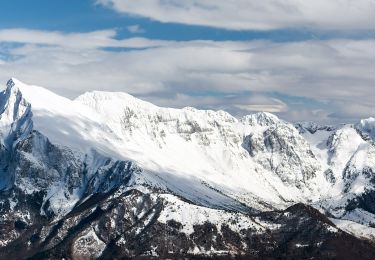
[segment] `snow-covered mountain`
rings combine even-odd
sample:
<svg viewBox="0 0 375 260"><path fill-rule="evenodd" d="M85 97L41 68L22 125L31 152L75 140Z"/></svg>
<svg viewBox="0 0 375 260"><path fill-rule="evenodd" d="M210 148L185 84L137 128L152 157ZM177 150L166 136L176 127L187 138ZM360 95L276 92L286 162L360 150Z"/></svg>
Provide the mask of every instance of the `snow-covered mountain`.
<svg viewBox="0 0 375 260"><path fill-rule="evenodd" d="M269 113L257 113L238 119L223 111L205 111L192 108L176 109L159 107L124 93L96 92L86 93L73 100L59 96L44 88L25 84L12 78L0 96L0 257L66 258L85 258L129 256L161 257L216 256L239 256L258 258L281 256L288 257L338 257L345 253L355 256L360 247L364 253L360 257L375 256L375 227L375 119L362 120L356 125L322 126L311 123L290 124Z"/></svg>

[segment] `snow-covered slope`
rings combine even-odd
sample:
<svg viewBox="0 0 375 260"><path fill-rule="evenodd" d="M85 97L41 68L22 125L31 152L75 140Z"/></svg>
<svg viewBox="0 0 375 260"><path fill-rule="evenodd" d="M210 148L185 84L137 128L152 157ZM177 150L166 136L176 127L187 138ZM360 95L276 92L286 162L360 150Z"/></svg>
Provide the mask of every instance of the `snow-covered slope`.
<svg viewBox="0 0 375 260"><path fill-rule="evenodd" d="M370 239L374 238L375 232L368 226L372 226L375 222L374 192L375 188L375 155L374 151L375 147L371 135L371 129L375 126L375 122L371 118L366 120L361 120L357 125L343 125L335 127L319 127L312 131L308 130L312 128L304 127L299 123L297 126L303 136L312 146L312 150L319 160L323 170L323 176L330 184L321 199L313 203L317 208L321 207L323 211L327 211L336 218L344 219L343 221L337 220L334 223L343 224L343 228L359 236L366 236ZM360 227L357 233L356 232L356 227ZM350 221L355 223L346 225ZM364 229L368 229L368 232L363 232Z"/></svg>
<svg viewBox="0 0 375 260"><path fill-rule="evenodd" d="M191 216L192 212L202 216L217 215L211 224L218 225L232 218L232 213L220 213L224 210L234 211L238 214L252 214L272 210L283 210L297 203L309 204L337 219L336 223L355 222L350 231L362 224L359 236L375 237L371 232L361 232L363 228L374 224L375 205L374 201L375 165L375 121L371 119L363 120L356 125L321 126L311 123L290 124L269 113L257 113L238 119L223 111L198 110L194 108L173 109L159 107L124 93L94 91L84 94L73 100L59 96L44 88L25 84L12 78L0 96L0 154L0 194L9 206L7 210L19 212L9 218L21 217L27 224L39 214L55 220L69 218L73 212L92 200L103 200L100 194L109 194L115 190L120 194L135 189L146 194L157 192L162 200L173 200L172 207L160 212L160 223L165 224L169 221L179 221L185 225L188 233L193 231L194 221L182 216ZM35 211L30 205L19 208L21 198L39 196L40 204ZM241 215L248 227L262 224ZM190 214L180 210L181 206L190 208ZM186 201L195 205L185 205ZM180 215L185 219L179 220Z"/></svg>
<svg viewBox="0 0 375 260"><path fill-rule="evenodd" d="M107 119L107 124L123 141L122 155L135 161L144 169L151 173L147 179L155 179L155 175L162 179L169 189L184 192L192 187L183 187L173 182L167 181L179 177L184 183L201 182L251 206L262 209L268 204L274 207L286 207L287 201L302 200L312 196L312 191L318 187L314 182L315 173L319 170L320 165L311 152L308 145L293 126L268 113L260 113L245 117L239 120L223 111L205 111L192 108L176 109L158 107L123 93L90 92L79 97L74 101L86 105L93 109L101 116ZM198 195L204 198L204 193ZM308 182L312 182L308 188ZM262 205L257 202L261 201Z"/></svg>
<svg viewBox="0 0 375 260"><path fill-rule="evenodd" d="M22 97L23 102L31 107L33 128L45 136L54 144L66 147L80 154L90 154L92 150L111 158L135 161L145 171L142 181L161 186L198 202L199 198L212 197L202 202L221 207L225 196L231 205L231 197L257 209L264 209L264 205L280 208L287 206L291 201L303 201L319 193L315 191L318 187L314 181L320 165L311 152L309 146L293 126L268 113L260 113L238 120L224 111L203 111L192 108L176 109L158 107L123 93L110 93L98 92L86 93L73 101L59 96L41 87L29 86L13 79L8 82L8 91ZM191 195L191 186L197 187L195 194ZM220 189L220 193L211 191Z"/></svg>
<svg viewBox="0 0 375 260"><path fill-rule="evenodd" d="M170 190L198 202L199 198L212 197L207 203L220 204L225 196L238 200L257 209L282 208L295 202L318 201L326 197L339 196L350 187L353 192L361 192L360 178L349 178L349 171L361 171L368 159L364 159L371 151L371 146L350 126L344 126L337 129L304 124L298 126L299 130L308 129L301 134L294 126L268 113L258 113L238 119L223 111L205 111L192 108L176 109L159 107L124 93L106 92L97 91L86 93L73 100L59 96L41 87L26 85L15 79L11 79L4 94L10 96L3 98L11 105L21 102L19 112L11 107L7 110L23 114L27 110L34 129L47 137L54 144L68 148L82 155L91 154L93 149L99 154L116 159L135 161L145 172L138 180ZM4 128L21 115L13 115L9 112L0 121ZM364 128L371 132L370 122L362 121ZM211 192L217 190L221 191L217 199ZM191 187L200 187L191 195ZM10 138L5 132L3 138ZM345 168L350 161L351 167Z"/></svg>

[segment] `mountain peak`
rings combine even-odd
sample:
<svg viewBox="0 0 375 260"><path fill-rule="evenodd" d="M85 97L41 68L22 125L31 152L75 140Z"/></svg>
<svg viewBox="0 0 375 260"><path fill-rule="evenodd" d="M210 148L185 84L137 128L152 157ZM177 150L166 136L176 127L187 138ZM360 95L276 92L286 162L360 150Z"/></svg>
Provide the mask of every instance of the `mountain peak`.
<svg viewBox="0 0 375 260"><path fill-rule="evenodd" d="M301 121L303 122L298 122L294 124L295 127L299 132L301 134L308 132L311 134L313 134L319 130L332 131L338 128L338 126L330 125L321 125L314 122L308 121Z"/></svg>
<svg viewBox="0 0 375 260"><path fill-rule="evenodd" d="M21 82L14 78L12 78L7 81L6 85L6 89L1 92L0 105L4 111L8 106L16 106L19 105L15 103L20 103L23 99L22 94L19 88L21 84ZM9 111L9 113L12 112L12 113L15 111Z"/></svg>
<svg viewBox="0 0 375 260"><path fill-rule="evenodd" d="M100 109L101 108L106 110L109 114L117 112L119 107L123 107L124 105L135 108L135 107L148 109L153 108L158 108L153 104L148 102L137 98L127 93L123 92L96 91L89 91L91 92L86 92L75 99L76 102L89 106L96 109Z"/></svg>
<svg viewBox="0 0 375 260"><path fill-rule="evenodd" d="M54 93L50 91L45 88L26 84L21 81L17 79L12 77L7 81L5 90L3 93L8 97L5 99L9 99L9 97L17 95L23 97L29 104L35 103L36 100L44 100L44 102L48 101L47 95L48 96L51 94L55 95Z"/></svg>
<svg viewBox="0 0 375 260"><path fill-rule="evenodd" d="M8 88L11 88L15 86L16 85L15 81L18 81L14 78L12 78L8 80L6 85L7 85Z"/></svg>
<svg viewBox="0 0 375 260"><path fill-rule="evenodd" d="M17 79L11 78L7 83L7 88L0 93L0 111L2 111L0 118L0 142L9 148L13 143L14 140L18 138L24 133L29 133L32 124L31 119L31 114L30 105L24 98L19 88L21 84Z"/></svg>
<svg viewBox="0 0 375 260"><path fill-rule="evenodd" d="M18 85L19 87L20 83L22 82L17 79L12 77L12 78L9 79L6 84L6 92L9 93L15 93L19 91Z"/></svg>
<svg viewBox="0 0 375 260"><path fill-rule="evenodd" d="M12 77L7 81L7 87L13 87L17 85L23 84L21 81L16 78Z"/></svg>
<svg viewBox="0 0 375 260"><path fill-rule="evenodd" d="M258 112L253 114L244 116L241 120L241 121L250 125L254 125L267 126L275 124L281 121L280 120L276 115L275 115L268 112Z"/></svg>

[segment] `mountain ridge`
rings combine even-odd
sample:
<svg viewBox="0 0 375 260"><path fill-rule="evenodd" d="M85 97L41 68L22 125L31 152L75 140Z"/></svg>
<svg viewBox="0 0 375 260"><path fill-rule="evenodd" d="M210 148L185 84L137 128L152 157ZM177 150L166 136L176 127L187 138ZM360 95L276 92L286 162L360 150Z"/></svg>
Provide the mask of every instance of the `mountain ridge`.
<svg viewBox="0 0 375 260"><path fill-rule="evenodd" d="M127 229L121 228L125 233L117 233L117 238L106 239L97 237L106 229L100 223L116 222L118 214L126 216L129 225L139 225L139 231L133 230L136 238L151 227L169 229L164 225L171 226L171 232L181 237L185 244L171 246L174 253L183 248L186 255L213 255L227 250L236 240L244 242L249 236L258 239L268 232L275 234L284 228L292 230L287 217L281 222L272 216L301 203L311 205L321 212L317 215L306 215L303 219L319 230L315 237L323 241L338 232L337 238L348 232L371 241L375 233L370 226L374 223L375 148L373 144L372 119L364 120L355 125L331 126L324 127L311 124L291 124L269 113L261 112L238 119L223 111L162 108L123 93L90 92L72 100L61 97L41 87L29 86L15 79L11 79L2 93L0 125L1 143L0 178L0 209L4 215L0 228L11 229L10 233L0 237L0 243L4 248L0 253L6 255L7 245L27 243L20 238L25 231L31 234L29 244L24 253L29 256L38 252L46 252L55 256L68 248L74 254L89 254L87 242L77 251L75 241L80 241L80 233L72 230L80 230L102 249L98 254L114 249L110 247L113 242L123 255L145 254L150 248L131 251L125 234ZM213 244L205 246L199 238L203 235L193 225L205 227ZM277 239L269 254L276 254L280 245L287 243L284 235ZM93 231L74 225L75 214L82 221L88 222ZM251 243L244 247L237 244L238 254L250 255ZM298 207L289 214L297 217L310 209ZM53 229L66 240L49 241ZM232 234L226 243L212 240L219 236ZM166 245L153 244L157 249L154 253L160 256ZM319 214L327 214L336 224L326 223ZM126 201L135 207L130 209L119 201ZM47 227L51 228L49 235L40 236ZM68 221L65 228L53 224ZM31 237L37 234L40 238L33 244ZM231 219L234 224L224 226ZM261 257L258 248L255 257ZM242 229L237 227L237 222L243 225ZM344 231L337 231L338 224ZM370 253L372 246L365 246ZM126 213L125 207L134 214ZM307 236L299 238L306 242ZM256 231L255 226L265 231ZM270 238L262 237L269 242Z"/></svg>

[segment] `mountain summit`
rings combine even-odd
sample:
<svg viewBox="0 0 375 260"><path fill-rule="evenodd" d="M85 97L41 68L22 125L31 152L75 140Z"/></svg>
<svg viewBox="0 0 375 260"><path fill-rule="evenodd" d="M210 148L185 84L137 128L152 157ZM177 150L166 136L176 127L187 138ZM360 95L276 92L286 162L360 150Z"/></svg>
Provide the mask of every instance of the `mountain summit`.
<svg viewBox="0 0 375 260"><path fill-rule="evenodd" d="M238 119L223 111L200 110L192 108L175 109L159 107L124 93L95 91L84 94L72 101L41 87L28 85L12 78L0 95L0 213L0 256L16 258L58 258L175 257L240 256L253 258L294 257L345 257L345 252L354 257L360 252L363 259L375 255L375 191L375 156L374 135L375 123L373 119L361 120L357 125L321 126L304 123L293 125L269 113L257 113Z"/></svg>

